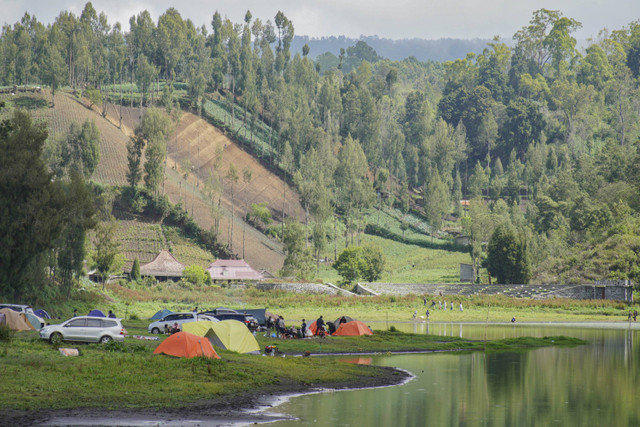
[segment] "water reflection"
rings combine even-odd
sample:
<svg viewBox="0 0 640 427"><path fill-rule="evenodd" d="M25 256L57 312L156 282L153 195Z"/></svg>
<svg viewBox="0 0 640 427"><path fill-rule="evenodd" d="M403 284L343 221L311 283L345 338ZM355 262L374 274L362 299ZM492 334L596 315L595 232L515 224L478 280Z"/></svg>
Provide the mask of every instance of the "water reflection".
<svg viewBox="0 0 640 427"><path fill-rule="evenodd" d="M591 344L574 348L544 348L526 352L450 354L416 354L373 357L373 364L399 367L414 372L416 379L402 386L382 389L339 392L296 398L275 410L297 416L300 420L279 423L275 425L304 425L311 424L325 426L342 425L361 426L461 425L465 426L486 425L492 426L567 425L619 426L640 425L640 388L640 350L633 345L638 338L639 330L585 328L563 328L535 325L503 325L486 328L481 324L423 324L423 333L481 339L486 335L490 339L524 336L568 335L586 339ZM409 331L418 325L407 324Z"/></svg>

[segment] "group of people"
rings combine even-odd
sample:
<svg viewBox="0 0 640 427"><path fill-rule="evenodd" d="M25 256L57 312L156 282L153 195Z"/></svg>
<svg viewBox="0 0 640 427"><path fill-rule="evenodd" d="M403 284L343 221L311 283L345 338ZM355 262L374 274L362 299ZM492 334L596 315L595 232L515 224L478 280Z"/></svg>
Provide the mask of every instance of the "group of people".
<svg viewBox="0 0 640 427"><path fill-rule="evenodd" d="M447 310L447 302L438 301L438 305L439 309ZM463 310L463 306L461 302L460 302L458 306L460 312L464 311ZM454 311L454 302L450 302L450 310ZM436 302L432 301L431 307L432 309L436 307Z"/></svg>
<svg viewBox="0 0 640 427"><path fill-rule="evenodd" d="M631 321L632 318L634 322L635 321L636 321L638 313L637 310L635 310L632 312L630 311L628 315L628 321Z"/></svg>
<svg viewBox="0 0 640 427"><path fill-rule="evenodd" d="M430 318L431 310L438 308L441 310L447 310L447 302L445 301L443 302L439 300L436 304L436 300L432 300L430 306L426 310L425 314L427 320ZM423 296L423 303L424 307L427 307L427 300L426 296ZM461 302L458 305L459 312L463 312L463 306ZM454 311L454 302L450 302L450 310ZM416 319L417 317L417 309L413 314L413 318Z"/></svg>
<svg viewBox="0 0 640 427"><path fill-rule="evenodd" d="M275 331L278 337L283 338L303 338L312 335L308 330L308 326L305 319L303 318L300 328L296 328L295 326L286 327L284 318L282 316L278 316L276 320L269 317L266 318L266 326L268 331ZM319 336L321 337L332 334L337 329L333 322L325 322L322 315L316 320L316 329L313 336ZM339 319L339 324L347 323L347 319L344 316Z"/></svg>

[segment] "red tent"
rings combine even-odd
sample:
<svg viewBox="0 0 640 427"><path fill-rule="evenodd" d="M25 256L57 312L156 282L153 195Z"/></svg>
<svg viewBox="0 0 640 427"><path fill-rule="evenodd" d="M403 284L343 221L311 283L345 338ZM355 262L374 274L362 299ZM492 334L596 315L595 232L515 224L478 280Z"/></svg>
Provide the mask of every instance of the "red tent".
<svg viewBox="0 0 640 427"><path fill-rule="evenodd" d="M311 331L314 334L312 335L316 335L317 329L316 321L313 322L307 326L307 329Z"/></svg>
<svg viewBox="0 0 640 427"><path fill-rule="evenodd" d="M317 321L318 320L314 321L310 324L307 326L307 330L310 330L314 336L316 335L317 331ZM325 322L325 329L327 336L328 334L329 329Z"/></svg>
<svg viewBox="0 0 640 427"><path fill-rule="evenodd" d="M337 330L332 334L335 336L354 336L369 335L373 335L372 330L360 321L356 320L350 322L341 324Z"/></svg>
<svg viewBox="0 0 640 427"><path fill-rule="evenodd" d="M219 357L213 348L208 338L199 336L185 332L179 332L172 335L165 340L154 350L153 354L165 354L178 357L184 357L189 358L201 356L211 358L221 359Z"/></svg>

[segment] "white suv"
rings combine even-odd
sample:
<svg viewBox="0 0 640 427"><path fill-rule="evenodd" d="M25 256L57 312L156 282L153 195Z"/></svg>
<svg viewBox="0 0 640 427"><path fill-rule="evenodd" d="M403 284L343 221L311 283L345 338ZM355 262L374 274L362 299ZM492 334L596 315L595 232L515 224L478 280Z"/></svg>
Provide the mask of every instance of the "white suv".
<svg viewBox="0 0 640 427"><path fill-rule="evenodd" d="M148 326L148 332L155 334L165 333L166 330L172 328L177 323L181 330L181 325L184 323L193 322L201 320L217 321L219 320L209 316L198 314L195 312L184 312L180 313L172 313L159 320L152 323Z"/></svg>
<svg viewBox="0 0 640 427"><path fill-rule="evenodd" d="M106 343L110 341L116 341L123 342L127 332L118 318L105 318L86 316L81 316L72 318L60 324L47 326L41 329L39 333L41 338L53 342L57 340L68 341Z"/></svg>
<svg viewBox="0 0 640 427"><path fill-rule="evenodd" d="M7 308L8 308L19 313L31 314L37 318L40 322L41 328L45 326L46 325L46 321L42 318L36 315L33 310L29 305L11 304L0 304L0 309Z"/></svg>

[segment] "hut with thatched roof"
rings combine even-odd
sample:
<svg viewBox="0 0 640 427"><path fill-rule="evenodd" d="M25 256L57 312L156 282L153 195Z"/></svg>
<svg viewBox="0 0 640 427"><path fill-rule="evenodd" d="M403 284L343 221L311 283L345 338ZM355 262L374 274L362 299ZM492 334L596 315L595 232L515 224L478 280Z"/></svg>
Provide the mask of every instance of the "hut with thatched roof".
<svg viewBox="0 0 640 427"><path fill-rule="evenodd" d="M141 277L149 276L154 277L158 280L163 281L170 280L177 280L182 277L182 272L186 266L178 261L171 253L166 250L161 250L159 254L150 262L141 266L140 269Z"/></svg>
<svg viewBox="0 0 640 427"><path fill-rule="evenodd" d="M264 279L264 277L243 260L223 260L219 259L212 263L207 270L214 281L259 281Z"/></svg>

